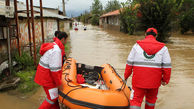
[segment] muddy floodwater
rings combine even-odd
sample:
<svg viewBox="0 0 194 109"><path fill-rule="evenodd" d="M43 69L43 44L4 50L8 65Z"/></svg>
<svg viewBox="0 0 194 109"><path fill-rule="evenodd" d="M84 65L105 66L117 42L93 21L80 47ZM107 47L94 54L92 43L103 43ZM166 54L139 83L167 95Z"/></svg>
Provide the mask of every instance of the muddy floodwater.
<svg viewBox="0 0 194 109"><path fill-rule="evenodd" d="M112 65L120 75L123 78L126 62L127 57L133 45L136 41L144 38L144 36L130 36L117 31L111 30L105 30L101 28L89 25L87 25L87 29L85 32L83 29L83 25L78 25L79 29L78 31L71 30L70 33L71 50L70 57L76 58L77 62L86 64L91 65L96 65L100 66L103 64L108 63ZM169 49L172 61L172 73L170 83L166 86L161 86L159 91L158 98L156 105L156 109L194 109L194 35L184 35L174 34L170 37L171 43L166 45ZM40 104L44 98L44 91L40 88L33 96L25 98L12 95L5 93L0 93L0 105L1 109L37 109ZM131 86L131 77L129 77L127 85ZM144 102L142 108L144 107Z"/></svg>

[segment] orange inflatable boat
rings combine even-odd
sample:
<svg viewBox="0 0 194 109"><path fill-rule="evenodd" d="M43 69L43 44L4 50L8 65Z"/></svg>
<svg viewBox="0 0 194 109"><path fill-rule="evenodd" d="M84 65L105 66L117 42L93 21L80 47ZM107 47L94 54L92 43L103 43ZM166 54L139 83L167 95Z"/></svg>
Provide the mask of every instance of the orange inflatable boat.
<svg viewBox="0 0 194 109"><path fill-rule="evenodd" d="M65 61L65 62L62 69L63 69L62 80L62 86L63 86L59 91L59 102L67 107L71 109L92 109L90 108L97 109L128 109L130 104L129 102L130 94L130 90L123 80L122 79L116 72L113 67L108 64L105 64L100 67L98 66L89 66L84 64L76 63L76 59L70 58ZM90 85L86 85L78 84L77 81L77 75L81 72L79 71L88 72L97 72L100 80L104 81L104 85L107 87L104 89L98 88L100 87L91 88Z"/></svg>

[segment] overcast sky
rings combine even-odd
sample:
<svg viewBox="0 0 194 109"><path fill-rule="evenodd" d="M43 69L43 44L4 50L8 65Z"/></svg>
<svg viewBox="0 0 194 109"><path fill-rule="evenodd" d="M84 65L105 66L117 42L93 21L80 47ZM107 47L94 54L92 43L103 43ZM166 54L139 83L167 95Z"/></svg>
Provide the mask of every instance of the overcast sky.
<svg viewBox="0 0 194 109"><path fill-rule="evenodd" d="M85 11L85 10L89 11L91 4L92 6L93 0L65 0L66 2L66 10L69 17L72 13L73 16L78 16L75 14L79 14ZM58 8L62 9L62 0L42 0L43 4L43 7L47 7L56 8L60 7ZM103 5L104 7L108 1L112 1L110 0L100 0ZM34 5L39 5L39 0L32 0L34 1ZM128 0L117 0L120 2L125 2ZM24 1L24 4L26 0L17 0L20 1Z"/></svg>

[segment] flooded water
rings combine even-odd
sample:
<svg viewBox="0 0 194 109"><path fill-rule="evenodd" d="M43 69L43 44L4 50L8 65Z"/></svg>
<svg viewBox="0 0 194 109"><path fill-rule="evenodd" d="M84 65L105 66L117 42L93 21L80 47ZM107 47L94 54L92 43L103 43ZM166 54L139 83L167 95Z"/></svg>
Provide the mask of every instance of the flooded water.
<svg viewBox="0 0 194 109"><path fill-rule="evenodd" d="M38 109L38 108L41 103L45 98L45 96L44 92L42 88L39 88L37 92L33 95L32 96L28 96L24 95L26 96L19 95L16 93L12 92L12 91L7 93L7 92L0 93L0 109Z"/></svg>
<svg viewBox="0 0 194 109"><path fill-rule="evenodd" d="M104 30L98 27L88 26L88 30L86 31L81 30L77 31L71 31L71 44L72 48L71 49L72 53L69 55L74 58L79 62L91 65L101 65L107 63L111 64L123 78L127 57L133 45L136 41L144 38L144 36L129 36L120 32L111 30ZM182 36L174 34L170 39L171 43L166 45L168 46L172 61L172 73L170 83L166 86L161 86L160 89L156 106L156 109L193 109L194 107L194 49L194 35L188 35ZM128 85L131 86L131 76L128 80ZM144 102L142 105L142 109L144 108Z"/></svg>
<svg viewBox="0 0 194 109"><path fill-rule="evenodd" d="M133 45L136 41L144 38L144 36L129 36L120 32L111 30L105 30L101 28L92 26L91 25L87 25L88 30L84 31L83 29L83 25L79 25L79 30L77 31L71 30L70 33L71 50L70 57L76 58L77 62L86 64L91 65L97 65L99 66L103 64L108 63L112 65L120 75L123 78L127 57ZM167 44L167 46L171 55L172 63L172 72L171 79L169 85L165 86L166 87L161 86L160 89L156 106L156 109L193 109L194 105L194 63L194 36L190 35L182 36L178 35L173 35L170 39L173 43ZM7 95L6 93L0 93L0 103L2 109L37 109L44 97L44 93L40 87L40 90L33 96L26 99L22 99L21 97ZM128 85L131 86L131 76L128 80Z"/></svg>

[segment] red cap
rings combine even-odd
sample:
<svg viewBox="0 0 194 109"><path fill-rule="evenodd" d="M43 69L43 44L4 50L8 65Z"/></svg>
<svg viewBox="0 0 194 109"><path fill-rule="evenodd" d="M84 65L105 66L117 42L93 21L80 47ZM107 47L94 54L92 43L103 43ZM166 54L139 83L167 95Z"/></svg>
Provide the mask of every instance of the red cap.
<svg viewBox="0 0 194 109"><path fill-rule="evenodd" d="M148 28L146 32L146 33L149 32L153 31L154 33L158 34L157 29L153 28Z"/></svg>

